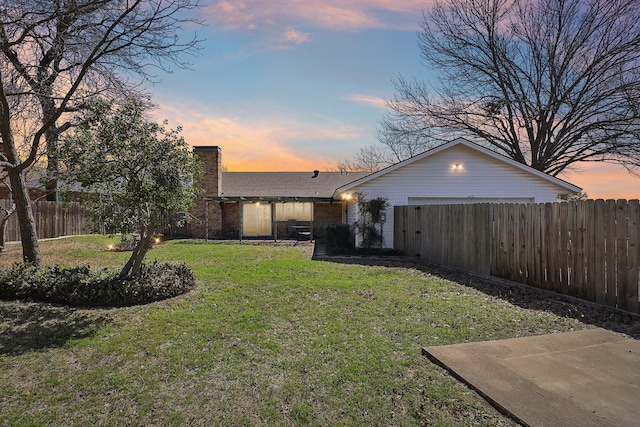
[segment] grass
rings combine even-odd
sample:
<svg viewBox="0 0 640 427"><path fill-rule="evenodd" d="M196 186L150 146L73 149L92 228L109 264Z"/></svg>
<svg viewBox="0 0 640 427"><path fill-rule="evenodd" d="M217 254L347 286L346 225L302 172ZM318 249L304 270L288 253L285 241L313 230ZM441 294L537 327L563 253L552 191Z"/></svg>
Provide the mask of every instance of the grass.
<svg viewBox="0 0 640 427"><path fill-rule="evenodd" d="M149 260L186 262L194 269L198 282L196 289L181 297L144 306L87 310L24 302L0 302L0 425L16 426L153 425L319 425L438 425L512 425L421 354L422 346L514 337L584 327L580 322L543 311L524 309L471 288L412 269L375 267L311 261L300 248L230 244L201 244L185 241L174 241L156 247L147 255ZM105 252L107 237L80 237L40 243L46 263L119 268L129 254ZM17 244L0 256L0 268L21 258Z"/></svg>

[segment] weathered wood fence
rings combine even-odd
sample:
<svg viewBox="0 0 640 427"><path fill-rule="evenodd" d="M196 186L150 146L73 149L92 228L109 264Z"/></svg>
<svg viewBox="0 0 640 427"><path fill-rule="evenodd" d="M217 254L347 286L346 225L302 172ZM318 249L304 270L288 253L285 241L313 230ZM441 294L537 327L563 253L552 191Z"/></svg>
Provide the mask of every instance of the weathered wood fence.
<svg viewBox="0 0 640 427"><path fill-rule="evenodd" d="M78 202L67 202L63 203L57 202L38 201L32 202L32 206L38 238L49 238L65 236L85 234L90 232L85 212ZM20 234L16 212L9 219L7 225L5 239L7 242L20 240ZM11 207L11 201L7 200L0 200L0 206L6 208ZM0 210L0 217L5 214Z"/></svg>
<svg viewBox="0 0 640 427"><path fill-rule="evenodd" d="M639 295L640 277L640 205L638 200L587 200L583 201L539 204L479 204L457 205L401 206L394 207L394 248L416 257L423 262L490 275L573 296L631 312L640 313Z"/></svg>

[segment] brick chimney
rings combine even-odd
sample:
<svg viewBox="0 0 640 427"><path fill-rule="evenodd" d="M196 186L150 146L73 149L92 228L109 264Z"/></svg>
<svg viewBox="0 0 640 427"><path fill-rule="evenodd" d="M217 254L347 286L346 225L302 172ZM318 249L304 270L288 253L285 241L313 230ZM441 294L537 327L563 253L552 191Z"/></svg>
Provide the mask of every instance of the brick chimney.
<svg viewBox="0 0 640 427"><path fill-rule="evenodd" d="M218 197L221 195L222 178L221 157L221 149L217 146L195 146L193 149L193 153L199 157L203 163L203 176L196 184L197 187L204 190L203 196Z"/></svg>
<svg viewBox="0 0 640 427"><path fill-rule="evenodd" d="M204 198L215 198L221 196L222 181L221 150L218 146L194 146L192 152L199 157L203 163L203 174L200 180L194 184L196 187L202 189L203 193L196 199L193 207L191 208L190 213L193 217L189 225L189 233L191 237L199 238L203 238L208 234L208 238L220 238L222 231L222 214L219 202L212 200L207 202ZM208 212L204 211L208 205Z"/></svg>

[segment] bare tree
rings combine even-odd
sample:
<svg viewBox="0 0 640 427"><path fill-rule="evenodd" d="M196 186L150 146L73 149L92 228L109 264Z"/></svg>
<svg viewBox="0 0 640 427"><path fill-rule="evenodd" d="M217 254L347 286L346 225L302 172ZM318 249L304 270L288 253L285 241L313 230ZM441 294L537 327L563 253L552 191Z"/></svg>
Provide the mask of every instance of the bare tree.
<svg viewBox="0 0 640 427"><path fill-rule="evenodd" d="M395 82L397 93L388 103L388 112L383 120L379 138L389 152L407 143L425 148L462 136L539 170L555 175L586 161L617 162L632 170L640 165L640 12L637 0L440 0L425 14L419 42L425 64L439 73L440 86L434 89L423 82L398 78Z"/></svg>
<svg viewBox="0 0 640 427"><path fill-rule="evenodd" d="M346 159L338 163L337 170L341 172L373 172L384 168L403 159L398 159L391 153L376 145L372 145L361 148L359 152L355 155L353 159Z"/></svg>
<svg viewBox="0 0 640 427"><path fill-rule="evenodd" d="M69 115L80 108L86 99L108 93L136 92L141 82L155 79L154 70L166 71L172 66L185 67L184 54L196 53L198 43L196 38L181 40L180 35L183 26L194 21L187 17L187 13L198 7L198 0L0 0L0 137L3 143L3 155L0 164L8 172L20 226L24 261L40 265L41 257L23 172L34 163L43 150L42 143L44 137L51 155L61 133L70 126ZM19 150L17 144L19 130L14 124L21 115L27 115L38 124L25 150ZM56 158L50 158L50 169L57 169Z"/></svg>

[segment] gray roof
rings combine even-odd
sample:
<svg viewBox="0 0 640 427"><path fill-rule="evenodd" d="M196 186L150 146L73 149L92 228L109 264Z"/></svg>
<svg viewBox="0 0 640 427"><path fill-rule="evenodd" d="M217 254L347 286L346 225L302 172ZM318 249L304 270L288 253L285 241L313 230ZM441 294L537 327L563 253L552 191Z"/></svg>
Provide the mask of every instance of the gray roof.
<svg viewBox="0 0 640 427"><path fill-rule="evenodd" d="M222 172L222 198L237 198L241 197L252 198L297 198L331 198L336 189L369 174L363 172L351 173L329 172L320 172L317 177L313 178L314 172Z"/></svg>

